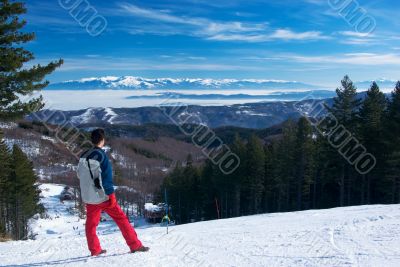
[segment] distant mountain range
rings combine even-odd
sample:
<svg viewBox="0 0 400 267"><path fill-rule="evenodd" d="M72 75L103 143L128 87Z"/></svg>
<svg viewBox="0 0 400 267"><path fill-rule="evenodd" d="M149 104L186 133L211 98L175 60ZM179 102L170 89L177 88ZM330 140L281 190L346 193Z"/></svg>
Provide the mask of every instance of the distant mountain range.
<svg viewBox="0 0 400 267"><path fill-rule="evenodd" d="M59 83L50 84L46 89L49 90L86 90L109 89L182 89L180 90L189 89L304 89L309 90L319 88L316 86L295 81L273 80L249 79L244 79L240 80L236 79L193 79L185 78L181 79L165 78L160 78L152 79L130 76L114 77L116 76L107 76L103 77L84 78L79 80L72 80Z"/></svg>
<svg viewBox="0 0 400 267"><path fill-rule="evenodd" d="M197 100L241 100L245 101L248 100L271 101L297 101L305 99L321 99L330 98L336 96L336 92L327 90L314 90L310 91L290 92L282 92L278 91L265 94L245 94L241 93L235 94L211 94L189 93L165 92L158 93L153 95L137 95L125 97L128 99L155 99L166 100L166 99L170 102L174 101L179 102L186 100L184 99Z"/></svg>
<svg viewBox="0 0 400 267"><path fill-rule="evenodd" d="M154 78L154 79L132 76L106 76L100 77L83 78L79 80L72 80L56 83L52 83L45 90L94 90L113 89L117 90L126 89L124 90L135 89L183 90L206 89L243 89L288 90L307 90L336 89L334 88L324 88L320 86L294 81L277 80L255 79L219 79L183 78L179 79L169 78ZM382 89L393 89L397 80L393 80L381 78L375 80ZM360 90L364 90L368 89L374 80L358 81L354 83Z"/></svg>
<svg viewBox="0 0 400 267"><path fill-rule="evenodd" d="M374 81L378 84L381 90L392 90L394 89L397 82L396 80L387 79L383 78L379 78L381 79L372 80L360 81L355 83L358 89L363 90L367 90L371 85Z"/></svg>

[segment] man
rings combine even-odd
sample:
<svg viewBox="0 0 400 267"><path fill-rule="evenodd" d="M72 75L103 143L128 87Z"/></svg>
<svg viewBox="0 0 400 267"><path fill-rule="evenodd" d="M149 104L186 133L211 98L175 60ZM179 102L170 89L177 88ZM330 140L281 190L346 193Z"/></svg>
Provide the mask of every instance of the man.
<svg viewBox="0 0 400 267"><path fill-rule="evenodd" d="M89 170L91 178L84 181L83 176L78 166L78 176L81 181L82 200L86 203L87 216L85 228L88 246L92 256L97 256L107 252L101 248L98 237L96 233L96 229L99 223L102 211L106 212L117 224L132 253L137 252L146 252L150 248L143 246L127 217L118 204L115 196L112 175L112 167L108 157L103 150L105 143L105 133L103 129L96 129L91 134L91 138L94 148L84 153L81 157L80 165L86 163L85 167L88 166L87 170ZM101 175L101 180L93 175L97 171L89 164L94 162L99 167L98 174ZM96 193L90 193L89 190L97 190ZM90 199L98 199L101 201L90 201ZM102 198L97 197L103 193ZM86 183L89 179L91 184Z"/></svg>

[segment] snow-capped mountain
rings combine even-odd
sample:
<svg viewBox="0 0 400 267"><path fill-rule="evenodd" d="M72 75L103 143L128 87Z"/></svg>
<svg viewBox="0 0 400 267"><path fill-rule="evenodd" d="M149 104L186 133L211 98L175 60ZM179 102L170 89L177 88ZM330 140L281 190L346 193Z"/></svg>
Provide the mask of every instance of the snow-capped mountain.
<svg viewBox="0 0 400 267"><path fill-rule="evenodd" d="M312 89L317 88L316 86L295 81L275 80L253 79L202 79L198 78L196 79L184 78L180 79L166 78L157 78L153 79L131 76L124 76L120 77L112 76L106 76L102 77L85 78L78 80L71 80L52 84L47 87L47 89L58 90L83 90L106 89Z"/></svg>
<svg viewBox="0 0 400 267"><path fill-rule="evenodd" d="M377 83L381 90L390 91L394 89L397 82L397 80L382 78L378 78L380 79L370 80L360 81L355 83L358 89L361 90L367 90L375 80L376 84Z"/></svg>

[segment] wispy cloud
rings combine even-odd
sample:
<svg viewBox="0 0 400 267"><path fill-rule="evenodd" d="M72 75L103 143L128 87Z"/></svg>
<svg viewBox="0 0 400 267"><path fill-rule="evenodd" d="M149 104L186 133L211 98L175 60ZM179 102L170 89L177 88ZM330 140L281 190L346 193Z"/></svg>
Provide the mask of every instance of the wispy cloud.
<svg viewBox="0 0 400 267"><path fill-rule="evenodd" d="M317 5L323 5L327 4L326 2L328 1L324 0L303 0L304 2Z"/></svg>
<svg viewBox="0 0 400 267"><path fill-rule="evenodd" d="M355 45L373 45L377 44L378 41L376 39L368 38L345 38L347 39L342 39L341 38L340 43L344 44Z"/></svg>
<svg viewBox="0 0 400 267"><path fill-rule="evenodd" d="M269 36L274 39L293 40L315 40L326 39L330 39L330 37L324 36L323 36L321 32L317 31L310 31L297 33L290 30L284 29L279 29L274 32L274 33Z"/></svg>
<svg viewBox="0 0 400 267"><path fill-rule="evenodd" d="M400 37L396 37L397 33L388 31L382 31L368 34L364 33L361 33L353 31L339 31L334 33L334 35L339 36L338 41L343 44L371 46L374 45L382 48L383 46L389 48L396 44Z"/></svg>
<svg viewBox="0 0 400 267"><path fill-rule="evenodd" d="M387 54L363 53L349 53L345 54L324 56L306 56L296 55L281 57L285 59L304 63L312 63L335 64L365 65L400 65L400 54L389 53Z"/></svg>
<svg viewBox="0 0 400 267"><path fill-rule="evenodd" d="M183 16L174 15L170 12L162 10L143 8L129 3L119 3L121 9L130 15L147 21L161 23L164 28L163 34L166 34L166 29L171 28L170 34L183 34L200 37L210 40L225 41L261 42L277 40L316 40L327 39L330 37L324 35L318 31L295 32L289 29L271 29L268 22L253 23L255 22L248 23L236 21L217 21L206 18ZM148 25L143 25L138 29L129 31L132 33L143 33L147 31L151 33L155 33L155 31L151 30ZM175 27L164 26L172 23Z"/></svg>
<svg viewBox="0 0 400 267"><path fill-rule="evenodd" d="M161 58L165 60L118 57L97 57L75 58L64 58L65 63L63 65L58 72L84 71L250 71L265 70L265 68L259 66L245 65L241 66L228 62L224 63L220 63L216 61L209 61L205 58L189 56L185 58L187 60L178 61L174 61L172 56L171 61L164 61L171 58L170 57L162 54ZM40 59L36 62L47 62L49 59Z"/></svg>
<svg viewBox="0 0 400 267"><path fill-rule="evenodd" d="M299 41L304 40L317 40L330 39L330 37L322 35L322 33L317 31L299 32L294 32L290 30L286 29L277 29L271 33L261 34L250 34L246 35L240 34L225 34L223 33L214 35L207 38L211 40L228 41L236 41L259 42L265 42L269 41L278 40L288 41L295 40Z"/></svg>
<svg viewBox="0 0 400 267"><path fill-rule="evenodd" d="M373 35L370 33L366 33L351 31L342 31L338 32L340 35L352 37L357 37L359 38L371 36Z"/></svg>

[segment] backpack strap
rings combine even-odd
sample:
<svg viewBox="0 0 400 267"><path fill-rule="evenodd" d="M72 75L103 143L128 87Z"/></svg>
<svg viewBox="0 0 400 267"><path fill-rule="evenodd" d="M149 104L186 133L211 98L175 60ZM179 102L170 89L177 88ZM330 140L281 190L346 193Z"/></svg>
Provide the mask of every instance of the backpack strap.
<svg viewBox="0 0 400 267"><path fill-rule="evenodd" d="M91 178L92 178L93 181L94 179L94 177L91 167L88 156L86 159L86 160L89 170Z"/></svg>
<svg viewBox="0 0 400 267"><path fill-rule="evenodd" d="M91 168L89 156L95 151L95 147L94 149L89 150L85 156L86 156L86 160L90 174L91 178L94 183L95 187L98 189L102 189L102 187L100 183L100 177L95 178L94 176Z"/></svg>

